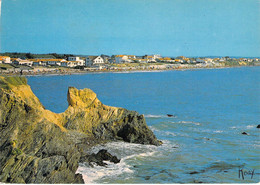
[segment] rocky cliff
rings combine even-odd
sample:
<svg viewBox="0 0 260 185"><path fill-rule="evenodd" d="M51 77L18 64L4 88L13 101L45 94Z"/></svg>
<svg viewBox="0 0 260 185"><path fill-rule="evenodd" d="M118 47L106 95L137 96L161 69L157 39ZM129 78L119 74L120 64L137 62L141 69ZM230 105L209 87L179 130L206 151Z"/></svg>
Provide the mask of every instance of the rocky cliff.
<svg viewBox="0 0 260 185"><path fill-rule="evenodd" d="M57 114L45 109L38 99L33 93L27 83L26 78L18 77L0 77L0 178L0 182L21 183L83 183L82 175L75 173L78 167L78 163L81 157L88 148L101 142L106 142L114 140L122 140L128 142L157 145L161 144L148 127L143 116L134 111L103 105L97 98L96 94L89 89L78 90L72 87L68 89L68 98L69 108L63 113Z"/></svg>

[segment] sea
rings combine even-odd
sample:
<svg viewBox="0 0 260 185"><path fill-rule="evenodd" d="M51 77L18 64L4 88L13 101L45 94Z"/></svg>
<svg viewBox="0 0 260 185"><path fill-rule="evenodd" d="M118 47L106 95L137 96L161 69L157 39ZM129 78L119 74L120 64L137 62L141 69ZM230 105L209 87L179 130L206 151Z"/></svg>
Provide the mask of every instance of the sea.
<svg viewBox="0 0 260 185"><path fill-rule="evenodd" d="M157 138L164 143L160 146L133 144L122 142L113 142L93 147L89 153L96 153L101 149L105 149L122 160L117 164L110 163L105 167L97 166L91 167L86 164L80 164L77 172L83 175L85 183L111 184L120 183L161 183L240 183L260 183L260 129L256 127L260 122L260 67L240 67L233 68L185 70L145 72L92 73L84 74L44 76L28 76L28 82L34 92L46 108L57 113L63 112L68 108L67 97L68 87L72 86L79 89L88 88L93 90L103 104L134 110L144 115L148 126L153 131ZM167 113L174 116L168 118Z"/></svg>

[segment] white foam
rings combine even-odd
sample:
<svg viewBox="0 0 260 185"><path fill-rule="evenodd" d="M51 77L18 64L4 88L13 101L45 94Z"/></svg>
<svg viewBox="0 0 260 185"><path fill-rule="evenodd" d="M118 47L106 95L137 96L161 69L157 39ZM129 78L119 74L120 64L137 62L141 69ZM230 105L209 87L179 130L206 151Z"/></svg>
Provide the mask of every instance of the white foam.
<svg viewBox="0 0 260 185"><path fill-rule="evenodd" d="M220 130L216 130L216 131L213 132L215 133L220 133L224 132Z"/></svg>
<svg viewBox="0 0 260 185"><path fill-rule="evenodd" d="M154 158L160 157L164 155L165 151L171 152L177 150L172 146L179 146L176 144L172 145L171 141L164 140L163 145L159 146L149 145L136 144L123 142L114 142L108 143L104 145L100 145L96 146L91 149L90 153L97 153L101 149L107 149L111 154L116 156L121 159L119 164L115 164L110 162L104 161L108 164L106 167L98 166L91 167L87 165L83 164L79 164L79 166L76 173L79 173L83 175L84 182L88 184L99 183L98 180L102 180L102 178L110 177L108 179L118 178L119 175L130 176L134 171L132 167L135 163L138 163L138 159L147 160L151 160Z"/></svg>
<svg viewBox="0 0 260 185"><path fill-rule="evenodd" d="M115 155L119 158L123 159L130 156L131 157L138 155L145 152L146 153L153 152L154 150L155 152L157 147L153 145L145 145L132 143L120 142L111 142L104 145L98 145L92 148L89 153L97 153L99 150L104 149L109 150L107 151L113 155Z"/></svg>
<svg viewBox="0 0 260 185"><path fill-rule="evenodd" d="M166 115L153 115L149 114L147 115L143 115L147 118L164 118L168 116Z"/></svg>
<svg viewBox="0 0 260 185"><path fill-rule="evenodd" d="M200 123L191 121L181 121L178 123L191 124L200 125Z"/></svg>
<svg viewBox="0 0 260 185"><path fill-rule="evenodd" d="M189 124L200 125L202 124L198 122L188 121L180 121L178 122L172 122L170 123L184 124Z"/></svg>
<svg viewBox="0 0 260 185"><path fill-rule="evenodd" d="M156 146L148 145L135 144L122 142L112 142L104 145L99 145L95 147L93 147L90 153L96 153L101 149L107 149L111 154L115 155L119 158L121 158L120 163L116 164L106 161L104 162L108 164L106 167L98 166L94 165L94 167L87 166L83 164L80 164L77 173L79 173L83 175L84 182L88 184L91 183L95 183L96 181L105 177L115 178L119 175L124 174L130 174L134 172L128 164L130 159L130 161L138 157L144 157L144 158L153 156L158 152L155 150Z"/></svg>
<svg viewBox="0 0 260 185"><path fill-rule="evenodd" d="M157 152L154 151L155 152L142 153L137 156L146 157L152 156Z"/></svg>
<svg viewBox="0 0 260 185"><path fill-rule="evenodd" d="M163 116L162 115L151 115L152 114L144 115L146 118L162 118ZM165 117L165 116L164 116Z"/></svg>
<svg viewBox="0 0 260 185"><path fill-rule="evenodd" d="M169 136L169 135L172 136L176 136L176 134L172 132L166 131L165 134Z"/></svg>
<svg viewBox="0 0 260 185"><path fill-rule="evenodd" d="M256 127L255 125L247 125L246 128L248 128L248 129Z"/></svg>
<svg viewBox="0 0 260 185"><path fill-rule="evenodd" d="M153 132L156 131L161 131L152 126L149 126L149 127Z"/></svg>
<svg viewBox="0 0 260 185"><path fill-rule="evenodd" d="M78 173L82 174L84 182L87 184L92 184L96 181L105 177L109 177L111 178L116 177L124 173L128 173L130 174L134 172L134 171L130 169L131 166L126 164L124 161L124 159L122 159L119 164L115 164L108 161L106 161L104 162L108 164L107 165L106 167L98 166L90 167L86 166L83 164L79 164L79 166L76 173Z"/></svg>
<svg viewBox="0 0 260 185"><path fill-rule="evenodd" d="M143 115L147 118L176 118L178 117L174 115L172 116L162 115L158 115L146 114L148 115Z"/></svg>

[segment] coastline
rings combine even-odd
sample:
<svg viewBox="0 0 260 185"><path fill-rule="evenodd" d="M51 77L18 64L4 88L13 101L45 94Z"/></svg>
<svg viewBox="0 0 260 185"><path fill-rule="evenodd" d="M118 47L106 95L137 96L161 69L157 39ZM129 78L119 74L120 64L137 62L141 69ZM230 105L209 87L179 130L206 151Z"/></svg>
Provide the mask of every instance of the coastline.
<svg viewBox="0 0 260 185"><path fill-rule="evenodd" d="M6 73L0 72L0 75L3 76L49 76L68 75L74 75L91 74L110 73L137 73L152 72L156 72L175 71L181 71L194 70L213 69L220 69L231 68L250 67L258 67L256 66L247 65L245 66L222 66L208 67L210 66L204 67L195 67L175 68L165 68L157 69L159 68L149 69L126 69L128 70L123 69L111 70L112 69L104 70L85 70L73 69L69 69L66 71L61 71L54 68L48 68L51 69L55 69L53 70L44 71L40 71L34 72L36 71L23 72L22 75L20 71Z"/></svg>

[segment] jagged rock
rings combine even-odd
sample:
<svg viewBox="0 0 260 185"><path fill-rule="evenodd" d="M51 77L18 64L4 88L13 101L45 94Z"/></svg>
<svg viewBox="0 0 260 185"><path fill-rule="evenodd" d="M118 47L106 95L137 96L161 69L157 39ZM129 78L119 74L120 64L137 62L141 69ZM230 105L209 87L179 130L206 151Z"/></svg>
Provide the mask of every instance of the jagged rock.
<svg viewBox="0 0 260 185"><path fill-rule="evenodd" d="M68 96L69 108L65 111L64 116L66 120L64 126L65 128L87 133L98 139L105 140L123 140L127 142L136 143L147 144L160 145L162 142L158 141L152 132L148 127L146 123L143 115L139 115L137 112L128 110L121 108L112 107L104 105L98 100L96 95L91 89L77 90L76 88L70 87L68 91Z"/></svg>
<svg viewBox="0 0 260 185"><path fill-rule="evenodd" d="M101 150L96 154L87 155L83 157L81 157L80 162L87 162L91 167L93 162L100 166L103 166L108 165L103 161L109 161L114 163L118 163L120 162L120 158L119 160L116 156L114 156L107 151L108 150L103 149Z"/></svg>
<svg viewBox="0 0 260 185"><path fill-rule="evenodd" d="M107 106L101 103L94 92L88 89L80 90L70 87L68 91L68 98L69 108L63 113L57 114L45 109L38 99L33 93L27 83L26 78L16 77L0 77L0 178L0 182L15 183L84 183L81 174L75 174L81 157L85 155L83 151L98 143L116 140L123 140L127 142L133 142L137 143L159 145L161 144L148 127L143 116L134 111L129 111L125 109ZM111 161L116 163L117 159L112 156Z"/></svg>
<svg viewBox="0 0 260 185"><path fill-rule="evenodd" d="M96 154L97 158L101 158L103 160L109 160L109 161L114 163L118 163L120 162L120 158L119 160L116 156L111 155L107 150L103 149L101 150Z"/></svg>

